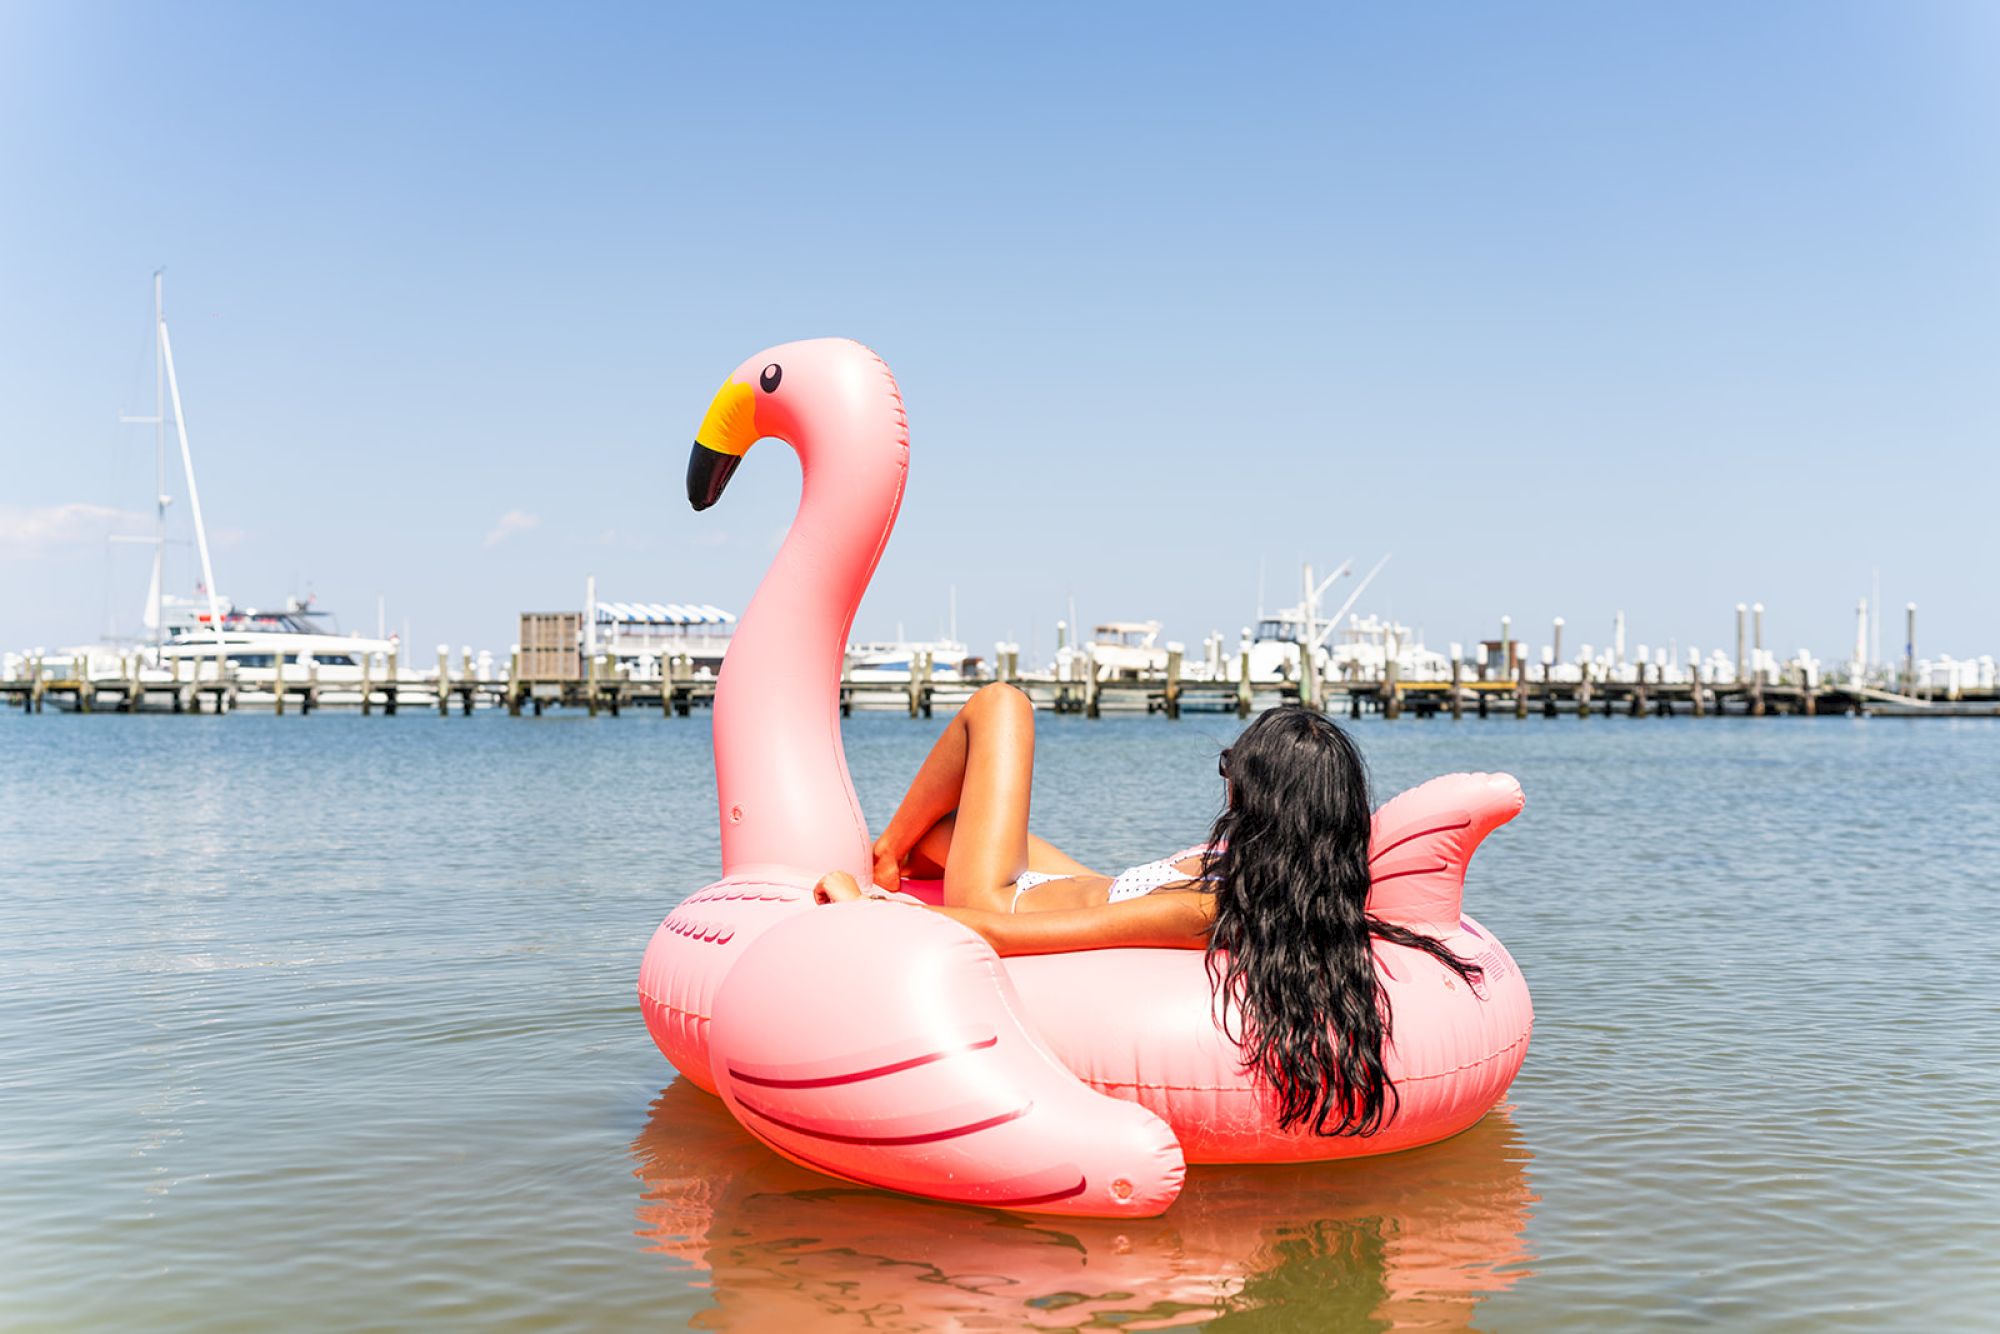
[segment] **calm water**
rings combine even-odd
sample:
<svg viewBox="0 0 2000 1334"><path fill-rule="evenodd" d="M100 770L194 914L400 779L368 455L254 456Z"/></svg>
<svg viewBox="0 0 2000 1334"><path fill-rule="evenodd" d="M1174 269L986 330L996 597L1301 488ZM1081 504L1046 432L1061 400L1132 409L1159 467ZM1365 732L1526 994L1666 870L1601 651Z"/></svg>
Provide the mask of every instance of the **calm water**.
<svg viewBox="0 0 2000 1334"><path fill-rule="evenodd" d="M1508 769L1526 784L1528 809L1475 859L1468 906L1507 940L1535 988L1539 1027L1509 1107L1454 1142L1386 1159L1321 1169L1196 1169L1172 1213L1137 1225L1037 1222L837 1187L775 1161L663 1064L635 1007L634 972L657 919L717 868L706 720L20 717L0 720L0 1324L47 1327L244 1328L448 1323L485 1328L656 1325L719 1330L1198 1328L1988 1327L2000 1305L2000 1028L1994 928L2000 871L2000 726L1982 722L1630 720L1358 723L1382 794L1447 769ZM1212 759L1234 722L1043 719L1036 826L1089 861L1111 866L1192 842L1220 796ZM847 733L864 806L878 826L938 725L860 716Z"/></svg>

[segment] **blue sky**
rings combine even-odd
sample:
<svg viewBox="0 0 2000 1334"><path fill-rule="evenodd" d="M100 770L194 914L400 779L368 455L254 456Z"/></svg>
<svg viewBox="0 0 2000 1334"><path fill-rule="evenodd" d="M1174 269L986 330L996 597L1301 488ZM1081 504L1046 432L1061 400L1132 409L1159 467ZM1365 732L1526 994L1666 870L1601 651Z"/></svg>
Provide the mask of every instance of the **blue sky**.
<svg viewBox="0 0 2000 1334"><path fill-rule="evenodd" d="M1274 605L1295 589L1299 560L1395 557L1360 605L1420 625L1433 645L1568 618L1567 645L1603 643L1622 608L1634 643L1725 646L1735 602L1763 599L1773 647L1843 654L1873 569L1892 608L1921 603L1920 649L2000 652L1993 516L2000 455L2000 12L1982 4L1538 5L1174 9L1160 6L168 6L0 4L0 646L59 645L135 623L146 557L104 544L108 510L146 510L151 436L112 417L150 407L149 272L161 264L221 586L243 604L310 589L352 625L373 625L377 595L424 653L440 640L505 650L517 610L579 606L586 573L607 597L744 604L796 501L796 467L780 445L756 451L717 510L695 516L680 495L689 438L721 373L768 343L838 332L874 345L898 373L912 417L912 484L856 635L935 634L955 585L962 636L980 650L1007 634L1043 654L1072 595L1083 620L1156 617L1187 643L1252 618L1262 566Z"/></svg>

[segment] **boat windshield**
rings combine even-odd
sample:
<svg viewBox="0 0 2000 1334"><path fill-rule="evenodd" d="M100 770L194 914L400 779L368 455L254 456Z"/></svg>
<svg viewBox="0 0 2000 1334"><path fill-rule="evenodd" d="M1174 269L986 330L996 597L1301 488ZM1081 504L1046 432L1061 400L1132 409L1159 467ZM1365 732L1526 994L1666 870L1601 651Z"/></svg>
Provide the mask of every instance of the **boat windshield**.
<svg viewBox="0 0 2000 1334"><path fill-rule="evenodd" d="M327 613L307 608L290 608L282 610L240 609L225 603L221 615L221 629L227 632L246 632L315 635L333 633L330 627L314 623L324 619ZM207 635L210 631L211 616L205 604L169 606L166 629L170 638L183 638Z"/></svg>

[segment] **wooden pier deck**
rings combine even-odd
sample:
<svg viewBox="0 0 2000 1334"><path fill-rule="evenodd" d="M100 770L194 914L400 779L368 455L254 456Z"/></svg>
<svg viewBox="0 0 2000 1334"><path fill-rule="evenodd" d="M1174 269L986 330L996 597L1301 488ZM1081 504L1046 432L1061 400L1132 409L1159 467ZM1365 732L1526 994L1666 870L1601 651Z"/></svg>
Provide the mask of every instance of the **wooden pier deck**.
<svg viewBox="0 0 2000 1334"><path fill-rule="evenodd" d="M998 678L1021 687L1041 710L1094 718L1109 713L1181 717L1184 712L1246 716L1279 703L1303 701L1333 713L1399 718L1656 716L1738 717L1862 715L1913 717L2000 716L2000 689L1905 693L1844 683L1663 681L1649 671L1633 679L1395 680L1259 683L1183 678L1177 666L1146 678L1096 681L1017 671L1008 659ZM52 701L67 712L220 713L248 706L303 715L334 708L390 717L406 711L470 714L479 708L504 708L511 716L539 716L553 708L616 716L652 712L684 718L713 704L716 679L671 663L657 676L641 677L618 670L607 658L570 680L532 681L511 664L506 677L481 679L468 667L454 673L442 658L435 672L393 668L381 678L323 683L315 673L273 679L268 668L253 679L238 669L207 663L179 679L143 679L135 672L80 681L29 662L27 673L0 679L0 700L38 714ZM881 708L923 718L955 706L980 683L935 679L922 661L907 682L840 682L841 713Z"/></svg>

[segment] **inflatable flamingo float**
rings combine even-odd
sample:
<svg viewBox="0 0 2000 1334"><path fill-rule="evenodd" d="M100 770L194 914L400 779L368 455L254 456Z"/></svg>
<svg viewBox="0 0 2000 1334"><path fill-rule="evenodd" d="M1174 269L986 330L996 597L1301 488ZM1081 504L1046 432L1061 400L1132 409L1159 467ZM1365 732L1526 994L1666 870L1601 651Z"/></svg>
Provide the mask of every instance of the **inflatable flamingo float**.
<svg viewBox="0 0 2000 1334"><path fill-rule="evenodd" d="M909 460L906 415L893 375L876 354L846 339L781 344L746 361L723 383L700 426L686 479L696 509L714 504L752 442L770 436L793 446L804 473L801 504L783 545L735 631L712 715L724 877L678 904L652 937L637 984L648 1029L669 1061L699 1087L717 1094L749 1133L791 1161L836 1177L928 1198L1042 1213L1134 1218L1161 1214L1179 1194L1186 1163L1318 1160L1389 1152L1440 1140L1474 1125L1503 1095L1524 1060L1533 1016L1526 986L1504 946L1460 910L1466 864L1483 837L1520 810L1522 791L1508 775L1459 774L1436 779L1385 804L1374 817L1372 914L1432 935L1485 969L1475 988L1423 953L1377 941L1377 963L1394 1012L1387 1066L1401 1101L1383 1131L1363 1139L1278 1131L1263 1092L1216 1024L1202 954L1185 950L1114 950L1000 959L980 935L939 914L863 903L813 907L811 885L829 869L872 877L871 843L843 758L837 686L849 627L898 515Z"/></svg>

